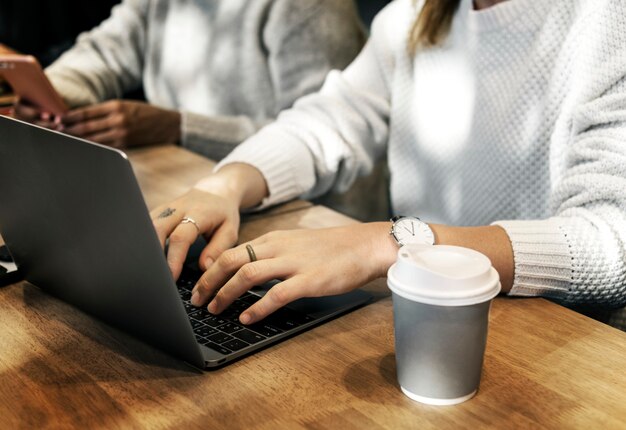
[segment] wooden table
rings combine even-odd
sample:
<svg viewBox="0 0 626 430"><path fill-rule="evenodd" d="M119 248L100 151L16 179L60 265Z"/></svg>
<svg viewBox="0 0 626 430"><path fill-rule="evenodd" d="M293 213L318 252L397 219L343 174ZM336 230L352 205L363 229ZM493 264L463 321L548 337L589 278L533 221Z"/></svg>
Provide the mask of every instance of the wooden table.
<svg viewBox="0 0 626 430"><path fill-rule="evenodd" d="M97 321L27 284L18 284L0 290L0 428L128 428L279 429L474 428L624 428L626 416L626 334L542 299L496 299L492 308L489 338L480 392L474 399L453 407L427 406L411 401L400 392L396 379L393 340L392 305L383 280L365 287L376 295L375 303L217 371L197 373L175 359ZM323 207L313 206L250 219L242 226L242 240L276 229L342 225L355 221ZM154 183L141 177L144 190L157 190ZM136 166L140 177L147 170Z"/></svg>

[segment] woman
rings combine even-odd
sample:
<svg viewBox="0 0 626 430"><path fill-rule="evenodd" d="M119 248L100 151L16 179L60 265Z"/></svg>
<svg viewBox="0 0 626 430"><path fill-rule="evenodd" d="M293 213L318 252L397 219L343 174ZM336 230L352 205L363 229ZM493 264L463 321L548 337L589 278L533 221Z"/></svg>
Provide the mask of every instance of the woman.
<svg viewBox="0 0 626 430"><path fill-rule="evenodd" d="M296 99L319 89L328 71L348 65L360 51L364 41L363 30L352 0L124 0L100 26L79 37L76 45L48 68L46 73L53 85L73 109L62 118L60 131L107 145L122 147L178 141L185 147L213 159L221 159L237 145L275 118L280 111L291 106ZM18 117L57 129L57 125L36 109L20 104L15 109ZM124 95L143 86L148 103L121 99Z"/></svg>
<svg viewBox="0 0 626 430"><path fill-rule="evenodd" d="M194 290L192 303L202 306L217 291L207 308L217 314L250 286L272 278L285 279L239 317L243 324L254 322L296 298L345 292L385 274L397 255L398 245L390 236L388 221L330 229L273 233L228 250L236 242L240 209L264 207L301 195L308 197L334 188L344 190L358 174L367 174L375 159L387 151L391 180L391 199L395 214L417 216L427 221L422 238L426 243L431 229L436 243L469 247L487 254L500 275L504 292L517 296L546 296L567 305L587 303L609 308L626 304L626 31L626 4L618 0L493 1L396 0L376 18L371 39L357 59L342 73L332 71L320 93L300 99L292 109L280 115L278 121L242 144L190 193L152 213L161 241L169 237L168 262L177 277L187 249L199 231L211 239L199 262L207 269Z"/></svg>

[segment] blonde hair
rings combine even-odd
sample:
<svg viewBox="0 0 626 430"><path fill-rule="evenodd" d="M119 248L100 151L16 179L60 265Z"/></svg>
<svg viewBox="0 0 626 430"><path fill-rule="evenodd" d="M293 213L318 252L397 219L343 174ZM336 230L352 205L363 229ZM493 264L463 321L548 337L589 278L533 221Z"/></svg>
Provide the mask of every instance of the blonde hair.
<svg viewBox="0 0 626 430"><path fill-rule="evenodd" d="M423 6L412 28L409 36L408 49L410 54L414 55L419 47L427 48L435 46L441 43L448 36L454 15L460 4L460 0L423 0ZM416 4L418 0L413 0Z"/></svg>

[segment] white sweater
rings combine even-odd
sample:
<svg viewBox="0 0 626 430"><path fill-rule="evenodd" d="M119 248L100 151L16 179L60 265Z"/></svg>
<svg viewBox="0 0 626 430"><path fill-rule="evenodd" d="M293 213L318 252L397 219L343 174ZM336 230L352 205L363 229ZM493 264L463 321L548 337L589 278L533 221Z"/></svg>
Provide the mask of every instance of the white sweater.
<svg viewBox="0 0 626 430"><path fill-rule="evenodd" d="M81 35L75 46L46 70L54 86L71 106L81 106L116 98L143 85L147 100L152 104L181 111L181 145L214 159L221 159L237 145L274 119L281 110L291 106L297 98L318 90L330 69L343 69L358 54L364 39L358 15L352 0L125 0L113 9L111 17L91 31Z"/></svg>
<svg viewBox="0 0 626 430"><path fill-rule="evenodd" d="M387 151L391 180L391 198L395 214L416 215L427 221L457 225L484 225L496 222L506 229L514 249L515 277L511 295L552 297L566 304L582 303L615 306L626 304L626 2L619 0L511 0L481 11L472 10L472 0L463 0L445 45L420 52L414 57L407 55L407 35L417 13L411 0L396 0L375 19L372 36L365 49L344 73L331 72L321 92L304 98L272 124L237 148L223 163L244 162L258 167L267 179L271 195L264 204L273 204L304 194L309 197L333 188L347 189L357 175L368 173L375 159Z"/></svg>

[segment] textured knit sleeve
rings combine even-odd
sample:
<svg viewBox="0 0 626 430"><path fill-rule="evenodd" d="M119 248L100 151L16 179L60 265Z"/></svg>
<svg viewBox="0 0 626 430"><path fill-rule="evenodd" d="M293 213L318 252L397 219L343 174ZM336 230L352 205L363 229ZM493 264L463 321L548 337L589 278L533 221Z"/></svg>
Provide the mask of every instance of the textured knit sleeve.
<svg viewBox="0 0 626 430"><path fill-rule="evenodd" d="M551 155L564 160L564 172L554 172L561 177L553 189L552 200L555 216L547 220L529 221L502 221L497 223L505 228L512 242L515 261L515 279L510 295L551 297L567 305L583 304L616 307L626 305L626 77L622 76L626 70L626 60L616 81L613 77L606 82L611 82L609 89L594 88L601 95L578 106L572 116L570 140L562 154ZM618 71L603 63L604 70Z"/></svg>
<svg viewBox="0 0 626 430"><path fill-rule="evenodd" d="M376 159L382 155L388 140L390 100L388 81L394 61L388 45L380 14L373 26L372 36L355 61L343 72L334 71L329 74L320 92L300 99L292 108L280 114L277 121L267 127L235 149L232 154L215 168L219 170L225 164L239 162L255 166L262 172L268 184L270 195L263 203L262 208L299 196L310 197L322 194L332 188L346 190L357 176L369 173Z"/></svg>
<svg viewBox="0 0 626 430"><path fill-rule="evenodd" d="M320 89L328 72L334 69L343 69L354 59L364 44L364 33L353 2L349 0L280 0L275 2L271 9L260 41L268 50L268 66L274 90L274 101L273 117L259 120L246 116L207 116L186 112L182 112L182 145L215 160L221 160L235 147L266 125L274 121L279 112L292 106L296 99Z"/></svg>
<svg viewBox="0 0 626 430"><path fill-rule="evenodd" d="M75 45L48 68L46 72L53 85L71 107L97 103L109 99L121 97L124 93L136 89L141 85L143 65L143 57L146 41L146 17L148 0L124 0L121 4L113 8L111 16L96 28L79 36Z"/></svg>

